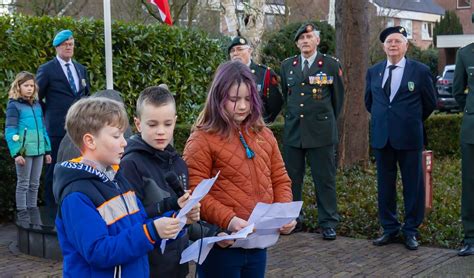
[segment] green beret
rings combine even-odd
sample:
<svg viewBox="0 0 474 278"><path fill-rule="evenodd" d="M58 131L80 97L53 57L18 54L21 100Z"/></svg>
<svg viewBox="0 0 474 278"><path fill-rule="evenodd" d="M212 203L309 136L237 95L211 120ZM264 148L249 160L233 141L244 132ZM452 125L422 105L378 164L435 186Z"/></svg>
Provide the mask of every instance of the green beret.
<svg viewBox="0 0 474 278"><path fill-rule="evenodd" d="M245 37L235 36L229 45L228 48L228 54L230 54L230 50L233 49L231 48L237 45L249 45L247 39L243 38Z"/></svg>
<svg viewBox="0 0 474 278"><path fill-rule="evenodd" d="M306 23L302 25L301 25L299 29L298 29L294 38L294 41L296 41L298 40L300 35L304 33L315 31L318 31L315 25L311 23Z"/></svg>
<svg viewBox="0 0 474 278"><path fill-rule="evenodd" d="M63 43L63 42L72 38L73 36L73 32L70 30L63 30L56 34L53 41L53 46L56 47Z"/></svg>
<svg viewBox="0 0 474 278"><path fill-rule="evenodd" d="M392 27L389 27L382 31L379 37L380 41L383 43L384 43L386 38L391 34L396 33L402 34L405 37L407 37L407 33L405 28L400 26L396 26Z"/></svg>

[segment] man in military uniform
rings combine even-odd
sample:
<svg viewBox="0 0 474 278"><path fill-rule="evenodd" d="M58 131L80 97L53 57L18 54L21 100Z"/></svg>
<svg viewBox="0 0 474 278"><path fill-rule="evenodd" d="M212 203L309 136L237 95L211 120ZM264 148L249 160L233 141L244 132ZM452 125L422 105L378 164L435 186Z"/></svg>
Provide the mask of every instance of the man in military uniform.
<svg viewBox="0 0 474 278"><path fill-rule="evenodd" d="M474 98L473 94L474 90L474 43L459 49L457 53L453 84L453 94L456 100L464 112L461 130L462 177L462 188L461 215L464 232L464 245L458 253L461 256L474 255L474 177L472 173L474 172Z"/></svg>
<svg viewBox="0 0 474 278"><path fill-rule="evenodd" d="M305 174L306 160L308 160L315 185L318 211L318 221L324 239L331 240L337 238L335 229L339 221L337 210L336 190L335 179L336 174L335 147L338 141L337 126L337 120L343 104L344 92L341 67L337 59L317 51L317 47L320 41L319 32L312 23L301 25L294 39L301 54L288 58L282 62L281 71L281 83L283 95L287 108L285 117L284 138L284 158L287 171L292 181L293 199L297 201L302 200L302 190L303 178ZM298 224L301 228L301 217Z"/></svg>
<svg viewBox="0 0 474 278"><path fill-rule="evenodd" d="M252 49L245 38L237 36L232 41L228 47L228 53L232 61L237 60L249 66L254 76L256 84L257 90L263 102L263 118L266 123L272 123L278 115L281 110L283 103L283 99L280 91L278 78L274 71L264 65L254 63L251 58Z"/></svg>

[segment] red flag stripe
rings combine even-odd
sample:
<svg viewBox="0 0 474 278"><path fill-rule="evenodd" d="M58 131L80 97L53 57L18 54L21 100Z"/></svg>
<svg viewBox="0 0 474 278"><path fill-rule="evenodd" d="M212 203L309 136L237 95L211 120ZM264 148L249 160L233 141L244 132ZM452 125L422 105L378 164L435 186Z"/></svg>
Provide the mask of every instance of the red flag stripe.
<svg viewBox="0 0 474 278"><path fill-rule="evenodd" d="M149 4L150 3L156 6L159 10L162 21L171 26L173 23L171 18L170 9L169 5L168 0L149 0Z"/></svg>

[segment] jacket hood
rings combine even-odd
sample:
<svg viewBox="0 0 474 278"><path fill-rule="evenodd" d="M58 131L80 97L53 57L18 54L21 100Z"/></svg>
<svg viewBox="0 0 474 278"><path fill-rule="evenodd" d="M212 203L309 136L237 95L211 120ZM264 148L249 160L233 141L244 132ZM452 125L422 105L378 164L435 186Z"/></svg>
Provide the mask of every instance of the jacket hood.
<svg viewBox="0 0 474 278"><path fill-rule="evenodd" d="M171 159L172 160L176 159L179 155L173 147L169 144L163 151L155 149L146 143L142 138L140 134L136 134L132 136L127 140L127 145L125 149L124 156L131 153L136 152L140 152L148 154L155 157L159 160L163 162L167 162Z"/></svg>
<svg viewBox="0 0 474 278"><path fill-rule="evenodd" d="M100 183L107 183L111 181L104 173L88 165L79 162L67 161L55 165L53 181L53 192L56 202L58 202L64 189L74 182L81 180L87 180L89 181L94 180Z"/></svg>

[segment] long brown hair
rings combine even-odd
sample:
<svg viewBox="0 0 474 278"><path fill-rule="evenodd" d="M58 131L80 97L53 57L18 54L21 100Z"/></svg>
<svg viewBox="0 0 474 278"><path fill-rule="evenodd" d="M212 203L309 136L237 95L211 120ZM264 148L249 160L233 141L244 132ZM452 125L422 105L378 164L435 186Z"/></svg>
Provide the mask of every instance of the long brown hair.
<svg viewBox="0 0 474 278"><path fill-rule="evenodd" d="M206 100L204 108L201 112L193 128L217 134L227 138L231 136L238 126L233 120L231 116L226 113L225 104L229 97L230 88L235 85L240 86L247 86L249 90L250 102L250 113L242 123L243 129L247 131L251 129L259 132L265 125L262 116L261 108L262 104L261 100L258 94L253 76L248 66L238 61L230 61L220 65L216 72Z"/></svg>

